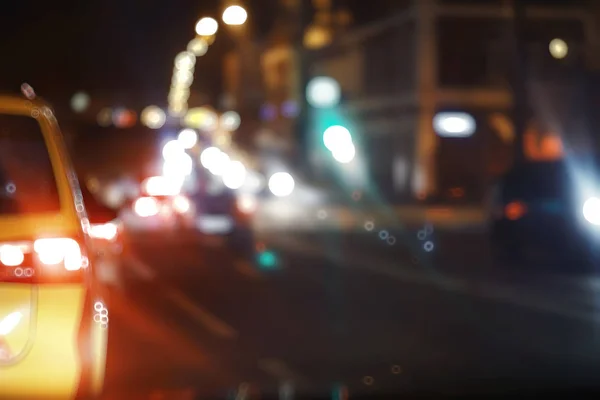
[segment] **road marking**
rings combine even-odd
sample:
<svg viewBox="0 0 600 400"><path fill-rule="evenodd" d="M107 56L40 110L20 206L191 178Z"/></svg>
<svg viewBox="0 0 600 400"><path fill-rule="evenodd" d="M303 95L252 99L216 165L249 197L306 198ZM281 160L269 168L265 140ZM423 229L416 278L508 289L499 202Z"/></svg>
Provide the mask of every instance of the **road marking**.
<svg viewBox="0 0 600 400"><path fill-rule="evenodd" d="M274 378L282 382L293 382L298 385L298 384L305 385L307 384L307 379L301 375L292 370L288 365L281 360L273 358L259 360L257 364L259 369L268 374Z"/></svg>
<svg viewBox="0 0 600 400"><path fill-rule="evenodd" d="M193 365L197 365L208 366L206 355L191 341L184 334L177 330L150 317L148 313L141 308L130 301L123 295L113 289L105 293L108 300L108 305L112 313L121 315L122 319L127 322L127 327L133 330L142 337L149 340L164 346L175 354L178 359L186 360Z"/></svg>
<svg viewBox="0 0 600 400"><path fill-rule="evenodd" d="M220 319L204 309L179 291L171 288L166 288L165 295L177 305L185 311L190 314L190 316L203 325L213 333L224 338L232 339L238 336L237 331Z"/></svg>
<svg viewBox="0 0 600 400"><path fill-rule="evenodd" d="M464 294L528 308L538 311L594 323L600 322L600 313L593 311L582 311L576 308L567 306L560 299L547 296L540 296L526 290L506 285L501 285L478 281L474 281L435 274L427 274L398 268L398 265L385 261L379 260L375 263L370 259L358 256L348 260L342 265L336 257L323 252L318 246L293 239L279 237L272 241L293 251L300 251L305 254L328 257L336 267L358 269L390 277L401 281L432 286L450 292Z"/></svg>
<svg viewBox="0 0 600 400"><path fill-rule="evenodd" d="M130 267L133 272L141 278L145 280L152 280L156 278L156 272L149 266L145 263L140 260L134 256L131 255L124 257L123 265Z"/></svg>
<svg viewBox="0 0 600 400"><path fill-rule="evenodd" d="M255 267L253 267L251 263L245 260L238 260L234 262L235 270L241 274L253 279L260 279L263 277L262 276L259 271L257 271Z"/></svg>

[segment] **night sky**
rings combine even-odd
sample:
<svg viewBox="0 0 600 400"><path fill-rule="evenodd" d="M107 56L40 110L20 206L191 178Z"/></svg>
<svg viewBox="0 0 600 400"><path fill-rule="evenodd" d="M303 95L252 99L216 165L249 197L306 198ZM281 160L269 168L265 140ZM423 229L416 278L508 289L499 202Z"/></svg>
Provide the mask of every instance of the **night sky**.
<svg viewBox="0 0 600 400"><path fill-rule="evenodd" d="M141 107L148 104L165 105L171 75L174 56L194 37L194 26L199 17L208 15L219 18L219 0L180 0L170 1L114 0L92 1L59 0L55 1L22 1L4 2L0 8L0 50L2 57L0 68L0 92L16 92L22 82L30 83L39 95L48 99L58 108L67 103L71 95L78 90L85 90L95 99ZM218 53L227 48L227 38L218 36L214 46L199 62L194 86L195 90L218 91L220 58ZM275 0L245 0L258 35L268 30L276 13ZM197 73L208 75L209 79L202 80ZM352 7L361 2L350 0Z"/></svg>
<svg viewBox="0 0 600 400"><path fill-rule="evenodd" d="M32 84L38 95L52 102L63 125L75 115L69 110L69 100L74 93L81 90L91 94L93 108L105 106L125 106L140 110L151 103L165 107L171 78L174 58L195 35L194 28L196 21L203 16L211 16L220 19L221 8L218 0L173 0L169 1L121 0L88 1L84 0L32 1L2 2L0 9L0 52L2 56L0 66L0 92L17 93L22 82ZM222 26L207 55L198 60L192 90L204 92L213 98L219 96L221 81L221 55L232 44ZM354 14L356 23L362 24L390 14L391 10L406 0L335 0L335 4L346 4ZM244 0L256 37L264 36L271 26L277 12L275 0ZM108 153L111 146L136 148L135 139L128 138L104 145ZM101 165L106 153L98 154L99 144L87 143ZM122 150L123 158L132 151Z"/></svg>

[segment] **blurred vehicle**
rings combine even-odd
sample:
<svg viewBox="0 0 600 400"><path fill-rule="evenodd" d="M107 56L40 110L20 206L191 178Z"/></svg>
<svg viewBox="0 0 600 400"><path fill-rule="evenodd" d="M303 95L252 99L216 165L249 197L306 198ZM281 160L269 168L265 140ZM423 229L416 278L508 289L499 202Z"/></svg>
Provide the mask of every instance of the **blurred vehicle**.
<svg viewBox="0 0 600 400"><path fill-rule="evenodd" d="M528 162L504 176L495 188L492 203L491 239L495 258L499 260L522 262L545 256L589 260L593 257L593 248L597 242L599 230L600 208L594 198L586 198L582 193L573 165L564 160L544 162Z"/></svg>
<svg viewBox="0 0 600 400"><path fill-rule="evenodd" d="M97 257L95 268L96 275L103 283L111 285L122 283L121 258L124 246L123 233L123 226L116 211L99 202L97 198L91 192L86 185L82 184L81 188L89 222L90 223L89 234L92 244L92 249Z"/></svg>
<svg viewBox="0 0 600 400"><path fill-rule="evenodd" d="M71 166L60 131L51 109L41 100L4 96L0 98L0 221L0 398L71 398L75 396L87 398L100 392L103 386L108 328L108 311L100 295L93 276L94 254L90 250L85 209L76 176Z"/></svg>
<svg viewBox="0 0 600 400"><path fill-rule="evenodd" d="M193 204L187 196L183 195L175 195L173 196L143 196L138 198L132 202L132 208L135 214L139 217L148 220L152 220L158 227L183 228L192 229L195 225L195 210Z"/></svg>
<svg viewBox="0 0 600 400"><path fill-rule="evenodd" d="M227 246L238 260L244 260L254 263L256 259L256 245L252 225L252 219L257 207L257 199L254 195L246 194L241 194L224 186L221 180L205 171L200 181L202 182L197 193L191 197L196 211L196 227L203 236L203 243L209 246Z"/></svg>

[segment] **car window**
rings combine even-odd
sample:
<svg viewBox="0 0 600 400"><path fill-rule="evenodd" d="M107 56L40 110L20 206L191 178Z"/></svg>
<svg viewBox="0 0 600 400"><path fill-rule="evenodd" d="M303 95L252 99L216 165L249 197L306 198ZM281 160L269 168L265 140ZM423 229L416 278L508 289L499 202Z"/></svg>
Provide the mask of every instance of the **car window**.
<svg viewBox="0 0 600 400"><path fill-rule="evenodd" d="M47 213L60 210L60 201L55 176L47 147L39 124L35 119L27 116L13 115L0 115L0 215Z"/></svg>
<svg viewBox="0 0 600 400"><path fill-rule="evenodd" d="M519 197L525 199L529 199L547 197L563 197L567 195L569 182L568 175L568 168L564 162L540 162L538 163L528 163L514 171L507 179L504 189L506 194L510 197Z"/></svg>

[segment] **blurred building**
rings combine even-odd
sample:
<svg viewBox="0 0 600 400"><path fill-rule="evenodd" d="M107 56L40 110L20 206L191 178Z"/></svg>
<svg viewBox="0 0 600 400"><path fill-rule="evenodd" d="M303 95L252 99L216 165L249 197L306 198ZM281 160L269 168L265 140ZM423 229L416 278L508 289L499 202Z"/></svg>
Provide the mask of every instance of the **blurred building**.
<svg viewBox="0 0 600 400"><path fill-rule="evenodd" d="M556 142L539 139L540 134L567 136L582 117L576 113L585 97L571 84L577 82L584 86L583 72L598 68L600 60L595 27L600 2L519 0L524 18L516 18L513 0L373 0L360 6L366 15L349 13L350 0L278 0L278 19L267 37L253 45L252 56L248 56L248 47L238 48L225 59L226 92L239 109L246 110L246 119L255 121L243 134L253 138L253 144L267 150L289 154L298 153L296 117L305 105L304 88L310 76L331 76L339 82L342 90L342 102L335 112L343 117L357 142L370 176L380 195L390 202L400 202L413 198L458 197L475 200L483 198L489 180L505 171L513 160L515 135L515 92L527 97L536 117L524 140L527 154L542 154L534 146L545 149L544 158L561 151ZM442 111L466 112L475 119L476 129L470 137L441 137L433 129L433 117ZM320 116L309 109L306 125L301 133L308 138L306 157L310 157L322 142L322 122L316 121ZM525 79L525 92L517 90L515 83ZM552 39L560 39L557 45L550 49ZM314 169L322 165L315 159ZM566 50L566 56L555 55Z"/></svg>
<svg viewBox="0 0 600 400"><path fill-rule="evenodd" d="M573 128L583 117L577 113L583 98L579 92L586 83L581 80L582 72L598 67L598 58L594 14L589 7L599 7L593 2L573 1L552 3L520 0L524 17L516 22L512 1L418 0L414 1L395 1L395 10L376 22L347 32L313 53L311 74L333 76L342 86L343 102L339 111L345 115L359 140L373 181L387 200L398 201L414 196L457 196L481 199L490 178L503 172L510 166L515 135L513 116L515 83L523 78L530 106L535 117L525 141L525 152L530 155L544 153L531 147L543 147L547 158L560 151L560 144L551 140L541 140L539 136L557 135L569 142ZM441 111L468 112L476 121L476 129L470 137L441 137L434 132L433 118ZM525 53L518 53L516 43L521 43Z"/></svg>

